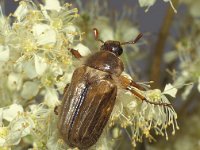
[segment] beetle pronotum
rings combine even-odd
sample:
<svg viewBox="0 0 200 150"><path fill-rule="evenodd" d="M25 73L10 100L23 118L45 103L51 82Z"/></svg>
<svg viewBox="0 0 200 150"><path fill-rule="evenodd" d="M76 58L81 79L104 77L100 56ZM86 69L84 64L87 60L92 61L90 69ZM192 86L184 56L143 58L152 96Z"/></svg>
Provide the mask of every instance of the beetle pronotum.
<svg viewBox="0 0 200 150"><path fill-rule="evenodd" d="M88 57L83 65L75 70L72 77L71 83L67 85L64 91L64 95L62 100L62 104L58 107L57 112L59 116L58 124L58 128L61 135L65 142L71 147L77 147L80 149L86 149L95 144L99 138L109 118L114 106L118 88L123 88L128 90L140 99L147 102L155 105L159 105L170 106L170 104L164 103L157 103L148 101L147 99L131 87L134 87L141 90L146 90L135 82L120 74L124 71L124 66L122 60L118 57L123 53L122 45L129 44L134 44L143 36L140 34L132 41L120 43L119 41L107 41L105 42L98 38L98 30L94 28L95 39L103 44L100 49L100 51L93 54ZM76 50L70 49L71 53L77 58L79 58L82 56Z"/></svg>

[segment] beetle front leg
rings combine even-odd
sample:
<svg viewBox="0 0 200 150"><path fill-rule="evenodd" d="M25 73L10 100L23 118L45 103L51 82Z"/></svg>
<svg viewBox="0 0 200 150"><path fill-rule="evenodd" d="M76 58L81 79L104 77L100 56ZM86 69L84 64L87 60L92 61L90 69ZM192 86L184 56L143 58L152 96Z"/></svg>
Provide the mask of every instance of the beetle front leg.
<svg viewBox="0 0 200 150"><path fill-rule="evenodd" d="M74 57L78 59L82 58L82 55L76 50L72 48L68 48L68 49Z"/></svg>
<svg viewBox="0 0 200 150"><path fill-rule="evenodd" d="M132 80L131 80L128 78L122 75L119 78L120 83L122 87L123 88L129 91L134 95L140 99L141 100L146 102L150 104L157 105L159 105L171 107L171 104L170 103L166 103L154 102L148 100L136 90L133 88L136 88L142 91L146 91L146 89L138 84Z"/></svg>

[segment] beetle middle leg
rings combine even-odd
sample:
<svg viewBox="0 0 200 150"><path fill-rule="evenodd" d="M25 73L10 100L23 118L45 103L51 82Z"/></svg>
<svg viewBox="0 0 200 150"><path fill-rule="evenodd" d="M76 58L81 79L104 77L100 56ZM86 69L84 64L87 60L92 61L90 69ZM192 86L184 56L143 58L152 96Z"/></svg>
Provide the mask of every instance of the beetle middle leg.
<svg viewBox="0 0 200 150"><path fill-rule="evenodd" d="M159 105L171 107L171 104L170 103L154 102L148 100L135 89L133 88L136 88L142 91L146 91L146 89L138 84L132 80L122 75L119 78L120 83L122 87L123 88L129 91L134 95L137 97L141 100L154 105Z"/></svg>

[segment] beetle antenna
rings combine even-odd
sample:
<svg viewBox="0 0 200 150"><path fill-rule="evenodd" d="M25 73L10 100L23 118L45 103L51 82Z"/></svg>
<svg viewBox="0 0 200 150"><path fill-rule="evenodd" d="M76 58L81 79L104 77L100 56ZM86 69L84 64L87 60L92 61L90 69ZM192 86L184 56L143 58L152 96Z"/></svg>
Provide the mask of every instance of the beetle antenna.
<svg viewBox="0 0 200 150"><path fill-rule="evenodd" d="M93 28L93 29L95 40L100 41L102 43L104 43L104 41L100 39L99 38L99 33L97 28Z"/></svg>
<svg viewBox="0 0 200 150"><path fill-rule="evenodd" d="M139 41L139 40L143 35L141 32L133 41L125 42L121 43L121 45L132 44L134 44Z"/></svg>

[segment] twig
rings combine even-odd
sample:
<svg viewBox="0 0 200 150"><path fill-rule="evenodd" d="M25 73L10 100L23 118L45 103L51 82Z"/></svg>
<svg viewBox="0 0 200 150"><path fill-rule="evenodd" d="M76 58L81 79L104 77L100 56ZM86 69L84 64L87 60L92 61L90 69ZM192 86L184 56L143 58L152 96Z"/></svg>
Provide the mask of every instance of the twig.
<svg viewBox="0 0 200 150"><path fill-rule="evenodd" d="M154 54L154 56L151 68L150 80L156 81L152 84L153 89L154 88L159 88L160 86L160 78L161 72L160 67L161 69L162 58L166 41L166 40L168 36L169 32L173 19L173 18L175 14L171 6L168 6L167 12L162 25L160 31L159 36L158 34L158 39L156 43ZM179 0L174 0L173 3L175 8L177 8Z"/></svg>

